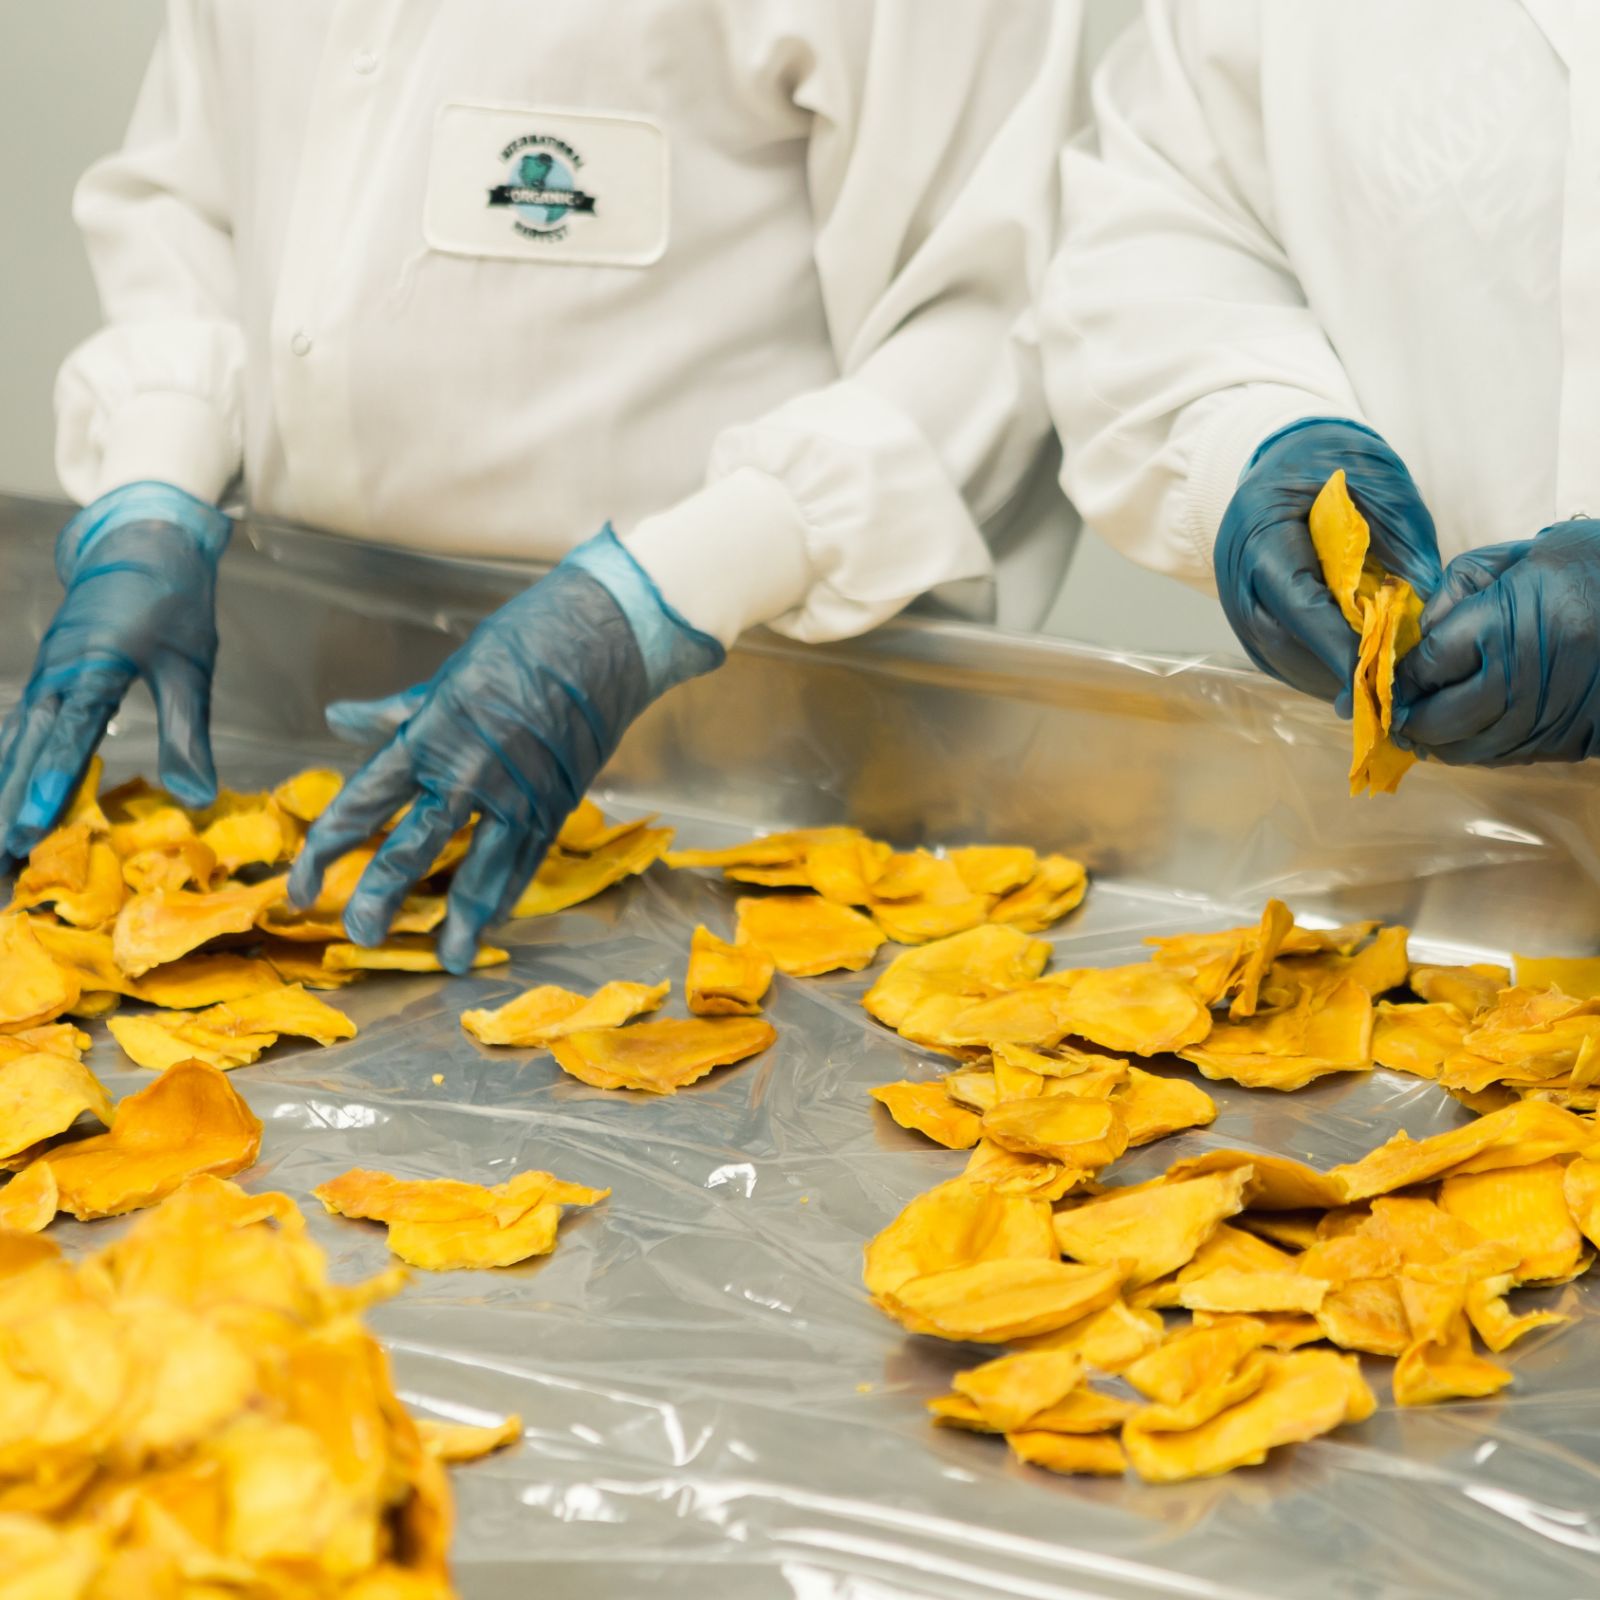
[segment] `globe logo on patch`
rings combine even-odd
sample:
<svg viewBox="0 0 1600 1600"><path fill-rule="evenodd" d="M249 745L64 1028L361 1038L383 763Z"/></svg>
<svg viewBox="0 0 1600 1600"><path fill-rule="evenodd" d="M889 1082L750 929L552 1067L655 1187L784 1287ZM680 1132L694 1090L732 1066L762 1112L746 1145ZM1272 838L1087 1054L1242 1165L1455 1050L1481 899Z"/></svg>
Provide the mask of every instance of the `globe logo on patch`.
<svg viewBox="0 0 1600 1600"><path fill-rule="evenodd" d="M505 181L489 190L488 205L505 208L511 212L515 231L525 237L552 240L566 237L570 216L594 214L597 200L577 186L575 169L583 160L573 148L559 140L531 134L515 141L501 154L508 162Z"/></svg>

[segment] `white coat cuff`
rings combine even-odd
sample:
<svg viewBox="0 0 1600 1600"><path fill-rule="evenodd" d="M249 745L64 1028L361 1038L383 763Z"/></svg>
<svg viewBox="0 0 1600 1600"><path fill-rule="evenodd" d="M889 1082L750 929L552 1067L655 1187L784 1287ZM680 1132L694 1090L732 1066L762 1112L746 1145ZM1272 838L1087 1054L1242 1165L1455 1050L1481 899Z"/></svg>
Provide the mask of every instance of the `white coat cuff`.
<svg viewBox="0 0 1600 1600"><path fill-rule="evenodd" d="M926 436L902 410L860 381L844 379L791 400L756 421L726 429L714 446L708 475L714 483L751 469L782 487L801 521L810 579L803 598L769 619L774 629L803 642L821 642L861 634L892 616L920 595L940 585L992 575L994 562L969 510Z"/></svg>
<svg viewBox="0 0 1600 1600"><path fill-rule="evenodd" d="M173 484L199 499L215 505L237 470L238 452L228 427L212 406L197 396L177 391L151 391L132 396L107 419L98 470L85 502L131 482L155 480Z"/></svg>
<svg viewBox="0 0 1600 1600"><path fill-rule="evenodd" d="M1281 385L1253 384L1211 398L1216 412L1203 423L1190 462L1183 529L1202 572L1212 573L1214 546L1221 521L1246 466L1261 442L1296 421L1318 417L1336 417L1365 424L1365 419L1346 403L1332 402L1313 393Z"/></svg>
<svg viewBox="0 0 1600 1600"><path fill-rule="evenodd" d="M805 525L784 486L761 472L745 468L719 480L665 512L643 519L633 530L618 537L655 583L666 601L690 623L728 647L748 628L770 621L801 605L811 584Z"/></svg>

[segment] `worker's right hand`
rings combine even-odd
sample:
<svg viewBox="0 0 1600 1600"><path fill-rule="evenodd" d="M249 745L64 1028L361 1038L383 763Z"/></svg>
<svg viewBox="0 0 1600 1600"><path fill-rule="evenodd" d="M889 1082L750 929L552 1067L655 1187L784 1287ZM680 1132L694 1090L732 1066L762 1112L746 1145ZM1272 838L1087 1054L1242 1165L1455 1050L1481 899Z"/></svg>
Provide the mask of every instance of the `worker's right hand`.
<svg viewBox="0 0 1600 1600"><path fill-rule="evenodd" d="M55 565L67 592L38 650L31 678L0 732L0 853L19 859L53 826L134 679L144 679L154 699L159 725L159 775L164 788L186 806L203 807L215 800L216 781L209 741L209 703L216 650L215 585L218 562L231 534L231 522L220 510L165 482L139 482L111 491L75 516L58 534Z"/></svg>
<svg viewBox="0 0 1600 1600"><path fill-rule="evenodd" d="M1270 436L1255 451L1222 518L1213 559L1219 596L1231 626L1254 664L1295 689L1332 702L1347 717L1359 641L1324 582L1307 523L1312 504L1330 475L1344 468L1351 496L1370 525L1372 557L1389 572L1407 580L1426 601L1441 581L1442 568L1433 521L1405 464L1379 435L1354 421L1328 418L1299 421Z"/></svg>

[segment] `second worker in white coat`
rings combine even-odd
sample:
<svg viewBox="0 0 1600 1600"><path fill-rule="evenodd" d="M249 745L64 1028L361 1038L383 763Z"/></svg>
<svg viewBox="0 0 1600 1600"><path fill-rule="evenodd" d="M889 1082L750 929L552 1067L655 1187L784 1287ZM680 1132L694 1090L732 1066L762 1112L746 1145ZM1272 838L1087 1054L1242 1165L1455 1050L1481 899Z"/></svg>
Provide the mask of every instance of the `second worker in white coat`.
<svg viewBox="0 0 1600 1600"><path fill-rule="evenodd" d="M1428 597L1421 644L1399 664L1396 737L1442 761L1492 764L1584 759L1600 752L1600 159L1600 9L1566 0L1309 0L1147 0L1141 22L1117 43L1094 80L1095 139L1074 145L1063 164L1067 240L1052 271L1043 315L1048 389L1066 450L1064 482L1085 520L1138 562L1217 591L1238 637L1257 664L1305 692L1342 700L1350 683L1357 642L1321 579L1305 521L1317 489L1342 466L1382 562Z"/></svg>
<svg viewBox="0 0 1600 1600"><path fill-rule="evenodd" d="M1052 242L1051 168L1072 116L1079 17L1077 0L482 0L276 0L271 6L174 0L124 149L85 176L76 200L107 324L69 359L58 382L60 476L85 509L60 535L56 565L68 592L0 745L0 847L21 855L52 822L130 683L146 680L160 714L162 782L187 804L204 804L216 785L207 737L216 569L232 525L220 507L239 475L250 507L374 541L471 555L561 560L555 571L490 618L431 680L380 702L329 708L336 730L383 746L313 828L290 883L305 904L327 865L411 801L347 907L356 940L380 941L402 896L472 813L481 821L455 882L440 957L458 972L528 879L555 831L640 710L760 622L812 642L868 630L929 589L992 577L1001 553L1001 615L1036 621L1067 561L1066 513L1031 518L1048 434L1030 310Z"/></svg>

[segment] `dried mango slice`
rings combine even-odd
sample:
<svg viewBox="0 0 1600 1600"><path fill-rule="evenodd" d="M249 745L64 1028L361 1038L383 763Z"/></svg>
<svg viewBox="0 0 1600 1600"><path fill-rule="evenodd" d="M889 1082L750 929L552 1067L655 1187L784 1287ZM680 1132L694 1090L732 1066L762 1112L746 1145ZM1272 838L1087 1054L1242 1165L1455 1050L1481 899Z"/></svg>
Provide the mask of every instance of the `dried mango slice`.
<svg viewBox="0 0 1600 1600"><path fill-rule="evenodd" d="M91 1114L109 1127L113 1117L111 1103L103 1086L89 1069L71 1057L43 1052L31 1052L0 1062L0 1165L10 1164L42 1142L66 1131L82 1114Z"/></svg>
<svg viewBox="0 0 1600 1600"><path fill-rule="evenodd" d="M1137 1392L1153 1403L1166 1408L1177 1407L1234 1369L1267 1343L1265 1325L1252 1319L1237 1316L1210 1327L1193 1326L1172 1332L1163 1342L1127 1367L1122 1375Z"/></svg>
<svg viewBox="0 0 1600 1600"><path fill-rule="evenodd" d="M1591 1244L1600 1245L1600 1157L1582 1156L1567 1165L1564 1181L1564 1195L1574 1222Z"/></svg>
<svg viewBox="0 0 1600 1600"><path fill-rule="evenodd" d="M131 996L157 1007L176 1010L199 1010L264 994L284 987L282 979L269 963L229 952L188 955L170 964L152 969L127 986Z"/></svg>
<svg viewBox="0 0 1600 1600"><path fill-rule="evenodd" d="M1063 1094L1033 1099L1002 1101L981 1118L981 1131L988 1140L1014 1153L1044 1157L1089 1174L1117 1159L1127 1147L1127 1129L1114 1107L1108 1102Z"/></svg>
<svg viewBox="0 0 1600 1600"><path fill-rule="evenodd" d="M918 1006L933 997L955 996L977 1001L1023 986L1039 976L1049 959L1050 945L1011 928L986 925L897 954L863 998L863 1006L875 1019L897 1029Z"/></svg>
<svg viewBox="0 0 1600 1600"><path fill-rule="evenodd" d="M950 850L948 857L966 886L973 894L1003 896L1030 883L1039 871L1039 857L1034 849L1018 846L970 846Z"/></svg>
<svg viewBox="0 0 1600 1600"><path fill-rule="evenodd" d="M912 1279L884 1296L888 1310L915 1331L957 1341L1000 1343L1061 1328L1110 1303L1117 1295L1124 1277L1120 1265L1078 1266L1051 1260L990 1259Z"/></svg>
<svg viewBox="0 0 1600 1600"><path fill-rule="evenodd" d="M1326 582L1349 626L1359 633L1363 624L1363 603L1372 601L1386 574L1370 557L1370 527L1350 496L1345 472L1340 468L1326 481L1314 501L1308 517L1308 530Z"/></svg>
<svg viewBox="0 0 1600 1600"><path fill-rule="evenodd" d="M1179 1402L1168 1404L1155 1404L1139 1409L1134 1420L1144 1432L1175 1432L1192 1430L1211 1420L1222 1412L1250 1397L1263 1385L1268 1369L1268 1359L1263 1351L1248 1353L1231 1371L1218 1372Z"/></svg>
<svg viewBox="0 0 1600 1600"><path fill-rule="evenodd" d="M1169 1182L1248 1166L1251 1172L1244 1193L1246 1207L1260 1211L1278 1211L1308 1209L1325 1210L1345 1203L1344 1184L1302 1163L1283 1157L1254 1151L1225 1149L1212 1151L1173 1163L1165 1173Z"/></svg>
<svg viewBox="0 0 1600 1600"><path fill-rule="evenodd" d="M826 899L843 905L862 906L870 903L875 889L894 853L890 844L862 837L816 843L806 850L803 864L804 886L812 888Z"/></svg>
<svg viewBox="0 0 1600 1600"><path fill-rule="evenodd" d="M585 1030L552 1041L550 1048L561 1069L583 1082L601 1089L632 1089L667 1095L704 1077L718 1067L733 1064L767 1049L777 1039L776 1029L760 1018L729 1017L657 1020L622 1028Z"/></svg>
<svg viewBox="0 0 1600 1600"><path fill-rule="evenodd" d="M1079 1356L1085 1366L1107 1373L1119 1373L1159 1344L1163 1336L1164 1324L1158 1312L1131 1308L1123 1299L1117 1299L1104 1308L1060 1329L1018 1343L1021 1349L1059 1350Z"/></svg>
<svg viewBox="0 0 1600 1600"><path fill-rule="evenodd" d="M459 1464L481 1459L499 1450L520 1442L523 1434L523 1424L519 1415L511 1414L497 1424L485 1425L418 1419L416 1426L424 1446L437 1460L449 1464Z"/></svg>
<svg viewBox="0 0 1600 1600"><path fill-rule="evenodd" d="M971 891L952 861L919 851L909 856L899 854L891 859L872 891L871 914L888 938L903 944L914 945L951 936L981 925L990 915L991 897Z"/></svg>
<svg viewBox="0 0 1600 1600"><path fill-rule="evenodd" d="M1127 1462L1121 1444L1113 1434L1066 1435L1050 1432L1019 1431L1006 1434L1007 1444L1019 1458L1029 1464L1058 1474L1115 1477L1125 1473Z"/></svg>
<svg viewBox="0 0 1600 1600"><path fill-rule="evenodd" d="M390 1250L410 1265L437 1271L508 1266L554 1249L562 1205L591 1205L607 1197L610 1192L562 1182L546 1172L525 1173L489 1188L452 1180L396 1180L385 1174L355 1170L312 1191L331 1213L386 1222Z"/></svg>
<svg viewBox="0 0 1600 1600"><path fill-rule="evenodd" d="M1152 963L1081 971L1068 989L1068 1031L1104 1048L1144 1056L1177 1050L1203 1040L1212 1028L1212 1016L1183 978Z"/></svg>
<svg viewBox="0 0 1600 1600"><path fill-rule="evenodd" d="M955 1375L951 1381L953 1390L973 1403L986 1424L1000 1432L1014 1431L1063 1399L1081 1383L1085 1372L1082 1361L1074 1354L1051 1350L1006 1355Z"/></svg>
<svg viewBox="0 0 1600 1600"><path fill-rule="evenodd" d="M1111 1089L1111 1102L1125 1126L1128 1148L1134 1148L1186 1129L1206 1126L1215 1120L1217 1109L1215 1101L1197 1086L1183 1079L1171 1078L1129 1067L1123 1083Z"/></svg>
<svg viewBox="0 0 1600 1600"><path fill-rule="evenodd" d="M1028 1429L1068 1435L1097 1434L1121 1425L1138 1410L1136 1404L1126 1399L1105 1394L1085 1384L1076 1388L1059 1401L1034 1415L1027 1424Z"/></svg>
<svg viewBox="0 0 1600 1600"><path fill-rule="evenodd" d="M77 927L95 930L112 924L127 896L121 861L105 838L91 836L88 824L78 824L47 836L30 856L28 866L19 874L9 909L16 910L51 904L60 920Z"/></svg>
<svg viewBox="0 0 1600 1600"><path fill-rule="evenodd" d="M1392 1382L1394 1402L1401 1406L1431 1404L1453 1398L1481 1398L1497 1392L1512 1381L1509 1371L1477 1355L1472 1348L1472 1330L1464 1308L1468 1284L1463 1277L1433 1282L1423 1275L1439 1269L1407 1268L1399 1283L1414 1340L1396 1361Z"/></svg>
<svg viewBox="0 0 1600 1600"><path fill-rule="evenodd" d="M1538 989L1553 988L1577 999L1600 999L1600 957L1532 957L1514 954L1517 987Z"/></svg>
<svg viewBox="0 0 1600 1600"><path fill-rule="evenodd" d="M872 1098L883 1104L898 1126L920 1133L949 1149L970 1149L976 1144L981 1132L980 1118L952 1101L942 1082L908 1082L880 1085L870 1091Z"/></svg>
<svg viewBox="0 0 1600 1600"><path fill-rule="evenodd" d="M1381 1003L1377 1007L1374 1023L1372 1054L1377 1065L1429 1079L1437 1078L1441 1065L1453 1053L1460 1050L1470 1020L1458 1007L1447 1002L1411 1004Z"/></svg>
<svg viewBox="0 0 1600 1600"><path fill-rule="evenodd" d="M229 888L205 895L182 891L158 891L129 898L117 917L113 934L113 953L117 966L130 977L138 977L156 967L175 961L217 936L248 932L267 907L285 899L287 877L276 877L254 886Z"/></svg>
<svg viewBox="0 0 1600 1600"><path fill-rule="evenodd" d="M1510 968L1495 964L1472 964L1460 966L1417 965L1410 969L1408 980L1410 988L1422 1001L1453 1004L1470 1018L1494 1005L1501 990L1511 986Z"/></svg>
<svg viewBox="0 0 1600 1600"><path fill-rule="evenodd" d="M171 1067L151 1084L118 1102L110 1132L50 1151L48 1159L60 1191L60 1209L82 1220L115 1215L155 1203L196 1174L232 1175L253 1163L259 1151L262 1126L220 1071L195 1061Z"/></svg>
<svg viewBox="0 0 1600 1600"><path fill-rule="evenodd" d="M1183 1287L1220 1272L1275 1274L1302 1270L1295 1258L1247 1232L1223 1222L1219 1224L1174 1278L1158 1280L1138 1292L1135 1298L1141 1306L1180 1306Z"/></svg>
<svg viewBox="0 0 1600 1600"><path fill-rule="evenodd" d="M469 1010L460 1016L463 1029L485 1046L542 1047L557 1039L582 1030L617 1027L641 1015L658 1009L670 991L669 981L653 985L622 981L607 983L590 998L555 986L540 986L526 991L497 1009Z"/></svg>
<svg viewBox="0 0 1600 1600"><path fill-rule="evenodd" d="M1267 1314L1282 1313L1316 1314L1329 1288L1327 1281L1291 1272L1245 1272L1222 1269L1180 1287L1177 1302L1187 1309L1223 1313Z"/></svg>
<svg viewBox="0 0 1600 1600"><path fill-rule="evenodd" d="M347 943L330 943L323 952L323 966L334 972L389 970L417 973L442 973L444 969L431 942L422 937L391 937L381 945L369 948ZM475 953L472 965L474 970L506 964L510 958L509 951L484 944Z"/></svg>
<svg viewBox="0 0 1600 1600"><path fill-rule="evenodd" d="M253 1063L279 1040L276 1032L232 1033L211 1027L186 1013L112 1017L107 1026L126 1056L138 1066L160 1073L182 1062L197 1060L224 1071Z"/></svg>
<svg viewBox="0 0 1600 1600"><path fill-rule="evenodd" d="M1057 1213L1053 1223L1056 1241L1062 1253L1080 1261L1097 1262L1122 1261L1128 1265L1127 1280L1131 1288L1151 1282L1185 1265L1223 1219L1242 1210L1251 1169L1239 1168L1185 1181L1142 1186L1124 1195L1114 1191Z"/></svg>
<svg viewBox="0 0 1600 1600"><path fill-rule="evenodd" d="M1550 1310L1534 1311L1518 1316L1511 1312L1505 1296L1513 1286L1512 1275L1508 1273L1475 1280L1467 1288L1465 1308L1473 1328L1491 1352L1501 1353L1526 1334L1540 1327L1564 1324L1573 1320L1569 1315Z"/></svg>
<svg viewBox="0 0 1600 1600"><path fill-rule="evenodd" d="M34 938L57 966L68 971L83 993L106 992L115 994L132 993L133 984L114 964L111 936L103 931L80 930L34 917L28 924Z"/></svg>
<svg viewBox="0 0 1600 1600"><path fill-rule="evenodd" d="M556 847L551 850L510 913L517 918L550 915L585 902L625 879L642 873L666 854L675 834L672 828L643 827L616 838L587 855L573 856Z"/></svg>
<svg viewBox="0 0 1600 1600"><path fill-rule="evenodd" d="M865 1247L864 1285L880 1303L910 1280L988 1260L1009 1259L1055 1262L1060 1255L1052 1231L1049 1204L1034 1198L1003 1194L988 1186L957 1177L918 1196Z"/></svg>
<svg viewBox="0 0 1600 1600"><path fill-rule="evenodd" d="M992 922L1013 926L1027 932L1040 932L1052 926L1081 903L1087 891L1087 872L1083 863L1063 855L1053 854L1040 859L1035 875L1029 881L1005 894L990 909L988 915Z"/></svg>
<svg viewBox="0 0 1600 1600"><path fill-rule="evenodd" d="M977 1068L964 1068L947 1074L942 1081L947 1097L957 1105L982 1114L1000 1101L995 1073Z"/></svg>
<svg viewBox="0 0 1600 1600"><path fill-rule="evenodd" d="M786 831L761 836L725 847L671 851L666 858L666 864L673 869L781 866L801 865L806 861L810 849L819 845L864 840L866 836L857 827L831 826Z"/></svg>
<svg viewBox="0 0 1600 1600"><path fill-rule="evenodd" d="M79 981L71 971L60 966L40 943L27 916L18 913L0 915L0 1033L11 1033L53 1021L76 1004L82 991Z"/></svg>
<svg viewBox="0 0 1600 1600"><path fill-rule="evenodd" d="M307 988L329 990L343 988L360 981L365 975L358 970L335 971L322 965L322 950L309 949L298 943L269 937L261 941L258 947L260 958L268 964L284 984L300 983Z"/></svg>
<svg viewBox="0 0 1600 1600"><path fill-rule="evenodd" d="M1566 1281L1585 1261L1585 1241L1567 1205L1564 1189L1565 1164L1553 1159L1517 1167L1448 1177L1440 1187L1438 1206L1486 1238L1517 1246L1522 1256L1513 1270L1513 1282Z"/></svg>
<svg viewBox="0 0 1600 1600"><path fill-rule="evenodd" d="M26 1233L37 1233L49 1225L59 1209L59 1188L48 1162L36 1161L15 1177L0 1191L0 1229ZM0 1078L0 1093L3 1093L3 1078Z"/></svg>
<svg viewBox="0 0 1600 1600"><path fill-rule="evenodd" d="M1029 1195L1039 1199L1058 1200L1086 1182L1086 1175L1081 1169L1046 1158L1008 1150L981 1136L969 1160L963 1176L1008 1194Z"/></svg>
<svg viewBox="0 0 1600 1600"><path fill-rule="evenodd" d="M330 769L307 769L284 781L272 793L272 798L282 812L300 822L308 824L318 819L342 789L344 780L341 774Z"/></svg>
<svg viewBox="0 0 1600 1600"><path fill-rule="evenodd" d="M813 976L837 970L857 971L870 964L885 937L871 919L850 908L829 902L814 894L784 895L759 898L741 898L736 904L738 944L751 945L767 953L781 972L791 976Z"/></svg>
<svg viewBox="0 0 1600 1600"><path fill-rule="evenodd" d="M728 944L701 925L693 931L686 981L686 1002L691 1013L698 1015L757 1015L777 968L772 956L752 944Z"/></svg>
<svg viewBox="0 0 1600 1600"><path fill-rule="evenodd" d="M1377 1403L1360 1374L1356 1358L1327 1351L1305 1350L1288 1354L1266 1353L1266 1373L1252 1395L1195 1429L1179 1432L1146 1431L1135 1419L1124 1427L1122 1441L1135 1472L1148 1483L1169 1483L1214 1475L1264 1461L1272 1448L1313 1438L1346 1422L1359 1422L1370 1416Z"/></svg>
<svg viewBox="0 0 1600 1600"><path fill-rule="evenodd" d="M1496 1166L1522 1165L1585 1149L1593 1136L1588 1124L1571 1113L1537 1101L1526 1101L1477 1119L1474 1123L1416 1142L1402 1132L1355 1163L1335 1167L1327 1176L1343 1186L1346 1200L1360 1200L1434 1179L1454 1170L1488 1170Z"/></svg>
<svg viewBox="0 0 1600 1600"><path fill-rule="evenodd" d="M255 797L260 803L220 816L200 833L201 842L214 854L217 865L225 875L231 876L246 866L272 866L289 860L298 848L301 832L270 796Z"/></svg>
<svg viewBox="0 0 1600 1600"><path fill-rule="evenodd" d="M1316 1324L1323 1335L1341 1348L1397 1358L1411 1343L1411 1332L1397 1276L1350 1279L1329 1289L1316 1312Z"/></svg>
<svg viewBox="0 0 1600 1600"><path fill-rule="evenodd" d="M1010 1043L1046 1048L1055 1045L1073 1030L1075 1017L1069 985L1039 981L965 1005L957 1005L937 1019L926 1001L900 1024L901 1034L952 1049L987 1049Z"/></svg>

